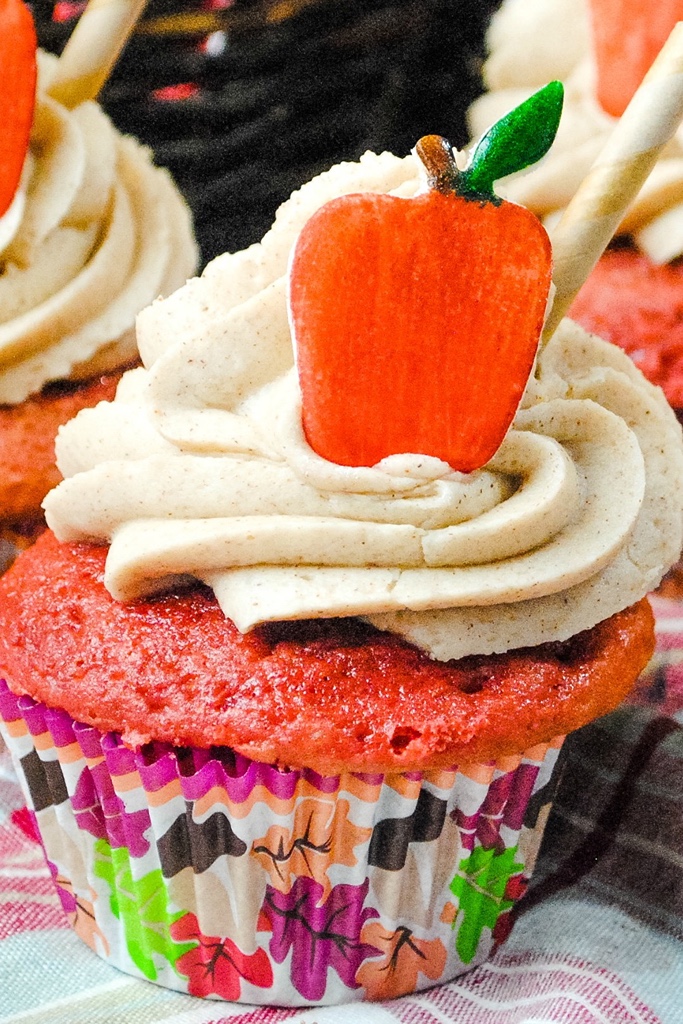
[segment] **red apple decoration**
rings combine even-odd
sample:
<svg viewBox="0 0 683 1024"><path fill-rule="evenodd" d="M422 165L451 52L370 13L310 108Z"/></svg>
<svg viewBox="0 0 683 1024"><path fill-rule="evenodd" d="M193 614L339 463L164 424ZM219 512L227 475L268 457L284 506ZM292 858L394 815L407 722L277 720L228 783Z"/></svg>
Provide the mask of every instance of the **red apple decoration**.
<svg viewBox="0 0 683 1024"><path fill-rule="evenodd" d="M677 22L683 19L683 0L591 0L591 15L595 56L597 68L597 98L605 111L615 117L621 116Z"/></svg>
<svg viewBox="0 0 683 1024"><path fill-rule="evenodd" d="M493 182L540 159L555 137L564 94L560 82L550 84L490 129L475 148L467 169L459 171L447 140L432 135L421 140L415 150L427 169L428 190L410 199L374 194L351 194L327 203L306 223L295 246L291 263L289 299L302 399L304 429L310 446L328 461L351 466L369 466L392 454L411 452L438 457L465 473L483 466L498 449L514 417L535 359L551 281L551 246L545 230L533 214L494 195Z"/></svg>
<svg viewBox="0 0 683 1024"><path fill-rule="evenodd" d="M0 101L2 113L0 120L0 217L9 208L17 189L28 147L35 101L36 81L36 36L32 17L27 7L19 0L0 0Z"/></svg>

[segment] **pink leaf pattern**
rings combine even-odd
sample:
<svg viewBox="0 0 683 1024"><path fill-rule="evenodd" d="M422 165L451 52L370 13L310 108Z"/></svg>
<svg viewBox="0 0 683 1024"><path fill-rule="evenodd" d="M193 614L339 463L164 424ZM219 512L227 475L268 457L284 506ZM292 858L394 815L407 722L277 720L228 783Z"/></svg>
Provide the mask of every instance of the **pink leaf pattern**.
<svg viewBox="0 0 683 1024"><path fill-rule="evenodd" d="M368 957L375 957L383 951L361 939L361 932L366 921L379 915L374 908L362 906L368 894L369 881L360 886L340 884L334 887L327 900L323 902L323 887L311 878L299 878L286 895L271 887L267 888L263 911L272 929L270 952L277 963L283 963L291 949L292 953L291 979L296 989L307 999L314 1001L321 999L325 992L328 967L334 968L348 989L359 988L356 976L360 964Z"/></svg>

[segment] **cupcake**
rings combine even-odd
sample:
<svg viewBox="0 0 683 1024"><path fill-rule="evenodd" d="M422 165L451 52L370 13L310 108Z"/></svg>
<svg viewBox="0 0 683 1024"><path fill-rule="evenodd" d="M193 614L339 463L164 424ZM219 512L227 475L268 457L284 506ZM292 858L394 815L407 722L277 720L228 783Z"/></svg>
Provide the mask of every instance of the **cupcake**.
<svg viewBox="0 0 683 1024"><path fill-rule="evenodd" d="M488 91L470 107L469 120L473 136L495 117L516 104L550 76L563 79L566 91L565 107L555 146L547 159L524 177L500 185L500 193L534 210L551 229L602 147L675 23L683 17L681 0L660 0L652 10L649 5L595 0L506 0L493 19L487 37L489 56L483 71ZM683 205L683 139L680 128L621 224L617 238L602 257L574 303L569 315L588 329L623 348L650 380L662 387L674 409L683 410L683 338L680 325L683 296Z"/></svg>
<svg viewBox="0 0 683 1024"><path fill-rule="evenodd" d="M65 479L46 498L47 531L0 580L0 715L66 911L77 931L99 955L126 972L195 995L282 1006L390 998L450 979L485 959L510 930L511 912L531 873L552 791L552 770L564 734L619 704L654 648L652 616L645 598L681 546L683 457L680 429L667 403L623 353L568 321L536 353L550 282L550 248L535 217L486 196L485 172L474 157L462 177L449 148L431 137L418 146L419 159L370 154L316 177L284 204L261 244L211 262L202 276L140 314L137 335L144 366L124 375L115 400L81 412L58 435L58 462ZM323 392L328 418L315 406L315 379L345 372L359 403L370 374L328 347L340 302L354 326L354 294L369 333L387 316L401 355L416 350L406 326L406 263L416 268L419 328L461 315L460 365L473 368L455 410L456 427L423 433L422 455L390 451L368 466L354 441L334 462L316 449L340 444L336 387ZM420 365L398 376L388 360L384 370L394 402L379 397L393 448L425 419L407 415L420 401ZM442 242L461 252L441 290L432 279ZM489 333L505 348L505 373L491 363ZM428 217L429 231L415 233L414 210ZM511 428L497 414L512 395ZM361 296L365 277L376 299L372 310ZM443 349L443 374L453 373L453 354ZM428 166L426 193L418 163Z"/></svg>
<svg viewBox="0 0 683 1024"><path fill-rule="evenodd" d="M36 104L30 71L35 62L35 40L29 14L19 1L8 5L3 17L19 15L19 34L26 40L17 94L18 116L6 126L6 143L16 158L18 182L10 182L5 211L0 218L0 244L3 272L0 284L0 526L3 538L21 546L44 526L40 501L60 477L54 463L54 439L58 428L80 409L113 397L120 374L137 360L134 326L135 315L153 299L182 285L197 267L197 254L189 212L167 173L153 165L151 153L129 137L121 137L95 101L82 102L70 109L50 96L50 83L59 62L52 56L39 52ZM11 111L12 96L5 92L2 100ZM26 139L17 131L24 117Z"/></svg>

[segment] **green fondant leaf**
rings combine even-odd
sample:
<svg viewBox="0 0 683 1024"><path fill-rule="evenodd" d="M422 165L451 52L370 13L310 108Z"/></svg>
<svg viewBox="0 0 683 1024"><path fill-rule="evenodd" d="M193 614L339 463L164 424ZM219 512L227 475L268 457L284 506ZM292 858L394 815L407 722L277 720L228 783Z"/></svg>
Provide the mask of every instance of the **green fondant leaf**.
<svg viewBox="0 0 683 1024"><path fill-rule="evenodd" d="M493 197L493 184L500 179L534 164L546 154L555 139L562 111L564 91L561 81L553 81L537 92L494 124L482 137L474 148L467 168L462 172L459 182L459 189L484 197Z"/></svg>
<svg viewBox="0 0 683 1024"><path fill-rule="evenodd" d="M126 848L111 848L105 840L98 840L95 846L95 875L106 881L110 889L110 904L113 915L122 920L128 952L132 960L145 977L155 981L158 974L153 954L161 955L175 968L176 960L197 946L194 942L178 944L170 937L170 926L182 916L184 911L171 913L168 906L168 891L160 869L155 869L139 879L134 879L131 870L130 857Z"/></svg>
<svg viewBox="0 0 683 1024"><path fill-rule="evenodd" d="M500 914L511 908L514 901L505 897L505 890L509 878L523 869L523 865L515 862L516 847L508 849L499 854L495 850L476 847L469 857L460 862L458 871L449 888L458 901L459 908L453 926L458 929L456 948L462 962L467 964L472 961L477 951L484 928L492 930Z"/></svg>

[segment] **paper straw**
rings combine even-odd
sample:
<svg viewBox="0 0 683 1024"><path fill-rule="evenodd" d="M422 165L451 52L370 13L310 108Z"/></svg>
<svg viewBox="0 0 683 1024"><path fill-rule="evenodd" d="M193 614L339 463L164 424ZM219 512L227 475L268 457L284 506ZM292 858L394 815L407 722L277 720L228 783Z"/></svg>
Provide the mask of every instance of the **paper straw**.
<svg viewBox="0 0 683 1024"><path fill-rule="evenodd" d="M683 22L678 22L656 60L615 128L606 145L566 209L552 236L554 266L553 279L557 290L552 308L544 329L543 338L546 342L558 325L620 224L626 210L638 193L665 145L671 140L683 115Z"/></svg>
<svg viewBox="0 0 683 1024"><path fill-rule="evenodd" d="M148 0L90 0L67 44L59 60L48 90L49 94L67 107L72 108L84 101L97 96Z"/></svg>

